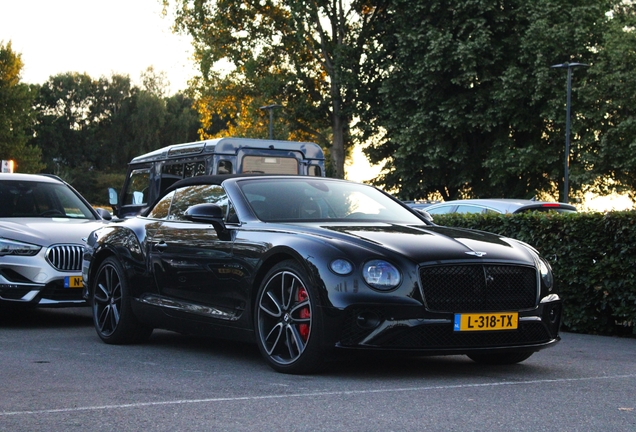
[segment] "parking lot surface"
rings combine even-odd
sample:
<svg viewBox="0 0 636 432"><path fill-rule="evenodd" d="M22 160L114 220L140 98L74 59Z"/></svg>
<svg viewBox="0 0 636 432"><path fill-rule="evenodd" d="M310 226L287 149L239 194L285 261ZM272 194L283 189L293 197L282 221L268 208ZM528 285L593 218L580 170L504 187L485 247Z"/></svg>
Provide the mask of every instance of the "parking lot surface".
<svg viewBox="0 0 636 432"><path fill-rule="evenodd" d="M564 333L557 347L537 353L522 364L511 366L479 366L463 356L415 358L355 358L336 363L322 374L306 376L283 375L272 371L261 358L255 346L202 338L194 338L157 330L146 345L108 346L97 338L87 307L0 315L0 431L170 431L251 430L397 431L412 430L449 431L636 431L636 339Z"/></svg>

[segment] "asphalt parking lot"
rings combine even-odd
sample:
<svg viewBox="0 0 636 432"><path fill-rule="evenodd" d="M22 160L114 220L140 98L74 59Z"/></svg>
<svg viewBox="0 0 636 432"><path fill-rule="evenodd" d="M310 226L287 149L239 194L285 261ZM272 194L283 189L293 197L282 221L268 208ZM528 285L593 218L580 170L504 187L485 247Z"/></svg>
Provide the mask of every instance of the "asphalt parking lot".
<svg viewBox="0 0 636 432"><path fill-rule="evenodd" d="M132 346L107 346L95 335L88 308L75 308L0 315L0 431L163 431L258 430L393 431L416 430L447 431L632 431L636 429L636 338L620 338L564 333L558 346L536 354L524 363L512 366L480 366L461 356L400 359L357 358L337 363L318 376L292 376L275 373L263 362L255 346L184 336L157 330L148 344Z"/></svg>

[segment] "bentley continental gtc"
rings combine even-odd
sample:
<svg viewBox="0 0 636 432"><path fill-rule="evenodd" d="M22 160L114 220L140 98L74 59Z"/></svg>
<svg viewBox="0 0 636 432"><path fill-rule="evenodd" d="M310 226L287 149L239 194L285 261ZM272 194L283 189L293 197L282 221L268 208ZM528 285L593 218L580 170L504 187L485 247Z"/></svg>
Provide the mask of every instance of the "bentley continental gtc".
<svg viewBox="0 0 636 432"><path fill-rule="evenodd" d="M407 355L465 355L477 362L496 364L518 363L558 341L562 306L548 262L530 245L490 233L437 226L406 205L374 187L335 179L298 176L239 175L194 177L177 182L142 215L108 224L90 234L83 262L84 294L92 305L94 323L98 336L108 344L140 343L149 338L154 328L255 342L266 362L277 371L287 373L309 373L319 370L328 360L353 351L383 352Z"/></svg>

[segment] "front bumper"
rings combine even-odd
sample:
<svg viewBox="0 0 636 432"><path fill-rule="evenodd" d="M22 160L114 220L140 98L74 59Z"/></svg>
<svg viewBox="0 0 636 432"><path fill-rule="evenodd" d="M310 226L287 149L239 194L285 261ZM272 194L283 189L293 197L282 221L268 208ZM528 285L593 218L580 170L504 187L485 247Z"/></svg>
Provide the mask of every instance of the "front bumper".
<svg viewBox="0 0 636 432"><path fill-rule="evenodd" d="M559 333L563 305L557 295L552 295L539 304L537 308L527 311L519 311L518 329L512 330L478 331L463 332L454 330L454 313L433 313L426 311L424 307L406 306L393 307L384 305L357 305L349 307L332 315L339 324L339 329L332 328L328 331L333 336L330 340L330 345L341 349L415 352L428 355L461 354L482 351L537 351L553 345L560 340Z"/></svg>
<svg viewBox="0 0 636 432"><path fill-rule="evenodd" d="M5 267L0 267L0 301L9 304L20 304L45 307L63 307L82 306L88 303L82 298L82 288L75 288L65 287L65 278L68 276L57 271L53 278L42 283L36 283L25 277L23 273L19 273L12 269Z"/></svg>

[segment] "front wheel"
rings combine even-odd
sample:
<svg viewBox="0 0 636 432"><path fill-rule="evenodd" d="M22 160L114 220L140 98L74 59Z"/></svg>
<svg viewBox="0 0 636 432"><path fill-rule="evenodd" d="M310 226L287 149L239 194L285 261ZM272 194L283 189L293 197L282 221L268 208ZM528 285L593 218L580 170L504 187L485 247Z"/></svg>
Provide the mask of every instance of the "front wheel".
<svg viewBox="0 0 636 432"><path fill-rule="evenodd" d="M467 356L472 360L476 362L481 364L496 365L507 365L519 363L524 361L530 357L534 352L509 352L507 353L487 353L489 354L480 353L468 354Z"/></svg>
<svg viewBox="0 0 636 432"><path fill-rule="evenodd" d="M149 338L153 329L140 323L134 315L130 304L131 298L128 284L122 267L118 260L113 257L109 257L102 262L98 269L92 285L93 296L92 301L92 308L94 325L99 336L107 344L129 344L143 342Z"/></svg>
<svg viewBox="0 0 636 432"><path fill-rule="evenodd" d="M311 285L304 269L296 261L288 260L275 265L266 275L257 294L254 316L257 343L262 355L271 367L278 372L294 374L303 374L316 372L323 367L323 351L321 345L322 318L317 304L318 298L316 291Z"/></svg>

